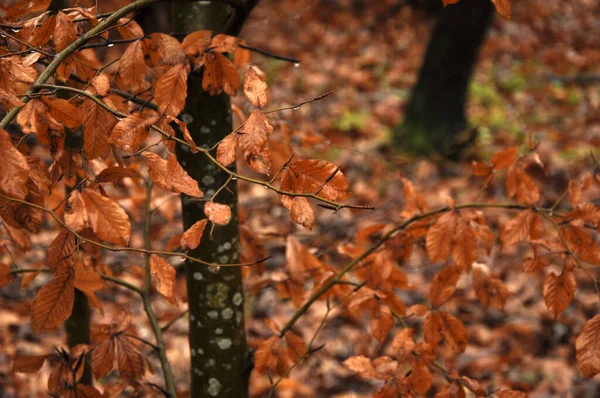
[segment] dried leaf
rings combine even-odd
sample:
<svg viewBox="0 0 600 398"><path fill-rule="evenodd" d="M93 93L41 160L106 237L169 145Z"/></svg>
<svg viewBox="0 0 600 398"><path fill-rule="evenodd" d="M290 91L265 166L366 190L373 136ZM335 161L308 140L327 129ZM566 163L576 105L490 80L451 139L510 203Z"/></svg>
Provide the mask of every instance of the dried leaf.
<svg viewBox="0 0 600 398"><path fill-rule="evenodd" d="M35 333L51 331L59 327L65 320L69 318L72 312L74 299L74 273L73 269L64 269L39 290L33 302L31 312L31 322L32 328Z"/></svg>
<svg viewBox="0 0 600 398"><path fill-rule="evenodd" d="M472 228L467 220L462 216L458 219L454 243L452 249L452 257L455 263L465 269L470 269L472 263L476 261L478 256L477 241Z"/></svg>
<svg viewBox="0 0 600 398"><path fill-rule="evenodd" d="M546 305L546 306L555 318L568 308L574 296L577 286L577 284L573 272L565 270L559 275L552 273L548 274L544 280L543 293Z"/></svg>
<svg viewBox="0 0 600 398"><path fill-rule="evenodd" d="M329 200L338 201L344 200L351 196L349 189L349 184L341 170L332 163L324 160L311 159L307 160L301 160L290 162L282 174L281 190L297 193L310 193Z"/></svg>
<svg viewBox="0 0 600 398"><path fill-rule="evenodd" d="M238 139L240 148L245 160L250 167L257 172L269 175L271 164L271 151L268 144L268 138L274 129L269 123L265 114L256 108L250 115L238 135Z"/></svg>
<svg viewBox="0 0 600 398"><path fill-rule="evenodd" d="M240 78L236 67L227 57L219 53L209 53L206 57L204 65L204 71L202 83L203 89L213 95L217 95L224 91L227 94L231 96L235 96L240 85Z"/></svg>
<svg viewBox="0 0 600 398"><path fill-rule="evenodd" d="M106 197L91 189L85 188L82 192L82 196L87 210L89 222L94 232L100 239L117 244L128 245L130 236L131 229L129 217L122 207L119 206L113 199Z"/></svg>
<svg viewBox="0 0 600 398"><path fill-rule="evenodd" d="M510 295L510 291L508 289L500 279L492 273L486 265L481 263L474 263L472 273L473 287L478 298L484 307L495 309L499 311L503 311L507 300Z"/></svg>
<svg viewBox="0 0 600 398"><path fill-rule="evenodd" d="M291 197L287 195L280 195L280 200L284 207L291 211L290 217L293 221L309 230L311 230L314 223L314 212L308 201L306 197Z"/></svg>
<svg viewBox="0 0 600 398"><path fill-rule="evenodd" d="M221 204L210 201L205 203L204 208L204 212L208 219L214 223L220 225L227 225L231 218L231 209L229 205Z"/></svg>
<svg viewBox="0 0 600 398"><path fill-rule="evenodd" d="M187 94L187 76L189 72L189 66L186 62L185 64L176 64L169 69L157 79L153 82L154 98L159 107L159 112L168 115L175 117L183 110Z"/></svg>
<svg viewBox="0 0 600 398"><path fill-rule="evenodd" d="M115 339L115 344L117 352L117 360L118 368L121 378L128 381L133 381L140 380L143 375L144 375L145 371L144 358L134 345L126 338L120 337Z"/></svg>
<svg viewBox="0 0 600 398"><path fill-rule="evenodd" d="M203 233L209 219L202 219L194 224L183 233L180 240L180 246L185 250L192 250L196 248L200 243Z"/></svg>
<svg viewBox="0 0 600 398"><path fill-rule="evenodd" d="M10 135L4 130L0 128L0 157L2 160L2 167L0 167L0 191L11 197L18 199L25 199L28 191L26 185L30 169L28 165L26 157L15 148L11 142Z"/></svg>
<svg viewBox="0 0 600 398"><path fill-rule="evenodd" d="M40 370L48 356L49 355L42 355L38 356L32 355L18 355L15 359L13 364L12 371L22 373L36 373Z"/></svg>
<svg viewBox="0 0 600 398"><path fill-rule="evenodd" d="M55 98L43 97L43 101L48 108L50 115L65 126L71 129L75 129L81 125L83 121L83 113L79 108L73 105L69 101L59 98Z"/></svg>
<svg viewBox="0 0 600 398"><path fill-rule="evenodd" d="M539 189L537 186L525 172L521 164L517 164L509 168L506 184L507 192L509 198L512 198L516 196L517 202L527 205L532 205L537 203L540 199L540 194Z"/></svg>
<svg viewBox="0 0 600 398"><path fill-rule="evenodd" d="M177 299L175 297L175 285L176 271L173 266L161 257L153 254L150 258L150 268L152 281L157 291L171 304L178 307Z"/></svg>
<svg viewBox="0 0 600 398"><path fill-rule="evenodd" d="M531 240L539 238L542 232L542 227L541 216L536 212L530 209L528 209L523 211L516 216L509 222L507 223L502 231L500 236L503 246L508 246L513 245L526 239Z"/></svg>
<svg viewBox="0 0 600 398"><path fill-rule="evenodd" d="M109 78L106 74L102 73L100 74L95 76L91 81L92 86L96 89L98 95L104 97L102 96L106 96L109 92L110 88L110 80ZM122 63L122 58L121 61Z"/></svg>
<svg viewBox="0 0 600 398"><path fill-rule="evenodd" d="M53 35L53 39L57 52L61 52L63 50L69 45L73 43L77 38L77 32L72 17L60 11L56 14L56 23Z"/></svg>
<svg viewBox="0 0 600 398"><path fill-rule="evenodd" d="M136 152L139 148L140 144L147 138L149 131L149 127L154 124L160 119L160 115L153 115L149 117L139 112L121 120L115 125L108 141L110 143L115 144L125 151L130 152Z"/></svg>
<svg viewBox="0 0 600 398"><path fill-rule="evenodd" d="M112 370L114 365L115 349L115 345L113 339L108 339L103 341L94 348L91 359L91 364L94 375L98 380L106 375Z"/></svg>
<svg viewBox="0 0 600 398"><path fill-rule="evenodd" d="M178 162L175 155L168 153L166 160L154 153L144 151L143 155L146 159L150 167L149 175L154 182L159 186L171 192L184 193L190 196L203 197L203 193L198 187L198 182L191 178L188 173L184 170Z"/></svg>
<svg viewBox="0 0 600 398"><path fill-rule="evenodd" d="M143 177L136 171L132 169L124 167L118 167L114 166L112 167L108 167L100 172L96 178L96 182L119 182L125 178L139 179Z"/></svg>
<svg viewBox="0 0 600 398"><path fill-rule="evenodd" d="M243 89L246 96L251 103L256 107L260 109L264 107L267 103L269 99L269 93L267 83L262 80L256 71L254 67L250 67L247 72L245 77Z"/></svg>
<svg viewBox="0 0 600 398"><path fill-rule="evenodd" d="M445 266L442 270L435 275L429 289L429 299L432 307L438 307L444 303L453 295L462 272L462 267L457 265Z"/></svg>
<svg viewBox="0 0 600 398"><path fill-rule="evenodd" d="M361 355L357 356L351 357L344 361L344 365L359 374L359 376L367 379L372 378L377 378L378 374L372 364L370 358Z"/></svg>
<svg viewBox="0 0 600 398"><path fill-rule="evenodd" d="M467 341L467 330L460 320L444 312L429 312L425 318L423 326L423 332L426 342L438 347L443 337L452 355L457 355L466 349Z"/></svg>
<svg viewBox="0 0 600 398"><path fill-rule="evenodd" d="M142 40L131 42L121 57L119 67L119 75L130 91L135 92L141 88L145 78L147 69L142 48Z"/></svg>
<svg viewBox="0 0 600 398"><path fill-rule="evenodd" d="M495 7L496 8L496 12L501 16L507 19L511 19L511 0L491 0Z"/></svg>
<svg viewBox="0 0 600 398"><path fill-rule="evenodd" d="M496 153L493 157L491 161L494 171L503 170L501 169L507 168L513 165L517 159L518 154L516 146L512 146L503 151Z"/></svg>
<svg viewBox="0 0 600 398"><path fill-rule="evenodd" d="M81 231L89 226L88 216L86 207L82 197L80 191L74 190L68 198L67 205L64 216L65 224L77 232Z"/></svg>
<svg viewBox="0 0 600 398"><path fill-rule="evenodd" d="M273 371L277 364L277 355L279 350L280 340L279 336L272 336L261 343L258 347L254 353L255 364L255 368L259 374L264 374L268 371Z"/></svg>
<svg viewBox="0 0 600 398"><path fill-rule="evenodd" d="M426 240L427 253L429 254L431 261L445 261L452 251L452 242L454 241L458 219L456 212L452 211L444 214L428 229Z"/></svg>
<svg viewBox="0 0 600 398"><path fill-rule="evenodd" d="M382 344L393 326L394 322L393 316L390 310L387 306L381 305L376 305L373 309L371 314L371 318L370 327L371 333L379 343Z"/></svg>
<svg viewBox="0 0 600 398"><path fill-rule="evenodd" d="M46 263L53 273L57 274L70 269L74 266L77 254L75 250L75 236L68 230L65 229L60 232L49 246L46 255Z"/></svg>
<svg viewBox="0 0 600 398"><path fill-rule="evenodd" d="M157 47L161 63L169 65L176 65L178 64L183 66L185 63L185 53L181 44L177 39L167 34L161 33L152 33L150 36L153 42Z"/></svg>
<svg viewBox="0 0 600 398"><path fill-rule="evenodd" d="M30 14L39 12L44 11L50 6L51 0L22 0L15 3L9 7L4 18L9 19L16 19Z"/></svg>
<svg viewBox="0 0 600 398"><path fill-rule="evenodd" d="M98 105L90 99L86 99L83 104L84 144L84 150L88 159L91 160L106 154L109 148L108 141L113 128L117 123L116 117L106 110Z"/></svg>
<svg viewBox="0 0 600 398"><path fill-rule="evenodd" d="M235 162L237 153L238 144L239 142L237 133L231 133L224 138L220 143L217 148L217 154L216 158L218 162L225 166L229 166L231 164Z"/></svg>
<svg viewBox="0 0 600 398"><path fill-rule="evenodd" d="M590 378L600 373L600 314L598 314L586 322L581 332L576 341L576 357L578 366L583 375Z"/></svg>

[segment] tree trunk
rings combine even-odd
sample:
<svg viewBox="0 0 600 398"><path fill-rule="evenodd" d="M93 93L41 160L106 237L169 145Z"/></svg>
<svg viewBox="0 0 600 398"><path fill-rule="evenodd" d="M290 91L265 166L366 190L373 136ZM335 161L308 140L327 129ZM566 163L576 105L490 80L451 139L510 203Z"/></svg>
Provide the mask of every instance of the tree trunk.
<svg viewBox="0 0 600 398"><path fill-rule="evenodd" d="M395 128L393 138L395 150L422 155L438 154L455 157L465 145L467 139L459 136L468 128L465 111L469 81L472 74L479 50L494 14L494 7L489 0L461 0L456 4L449 5L442 10L430 40L422 68L408 104L403 122Z"/></svg>
<svg viewBox="0 0 600 398"><path fill-rule="evenodd" d="M244 295L240 267L223 267L216 272L198 263L186 262L186 272L189 306L189 336L191 356L191 391L193 397L248 397L249 357L246 343L244 325ZM195 142L205 147L211 147L232 131L232 122L230 100L226 94L211 96L202 89L201 75L193 72L188 79L188 94L185 108L179 118L185 121ZM190 255L215 264L235 263L240 261L237 201L237 188L235 182L219 192L215 202L231 206L232 218L227 226L215 226L211 235L207 227L199 247L192 251ZM187 33L202 29L209 29L216 33L223 32L230 15L229 7L218 3L182 3L173 5L173 31ZM222 171L200 154L193 154L183 147L178 146L177 155L181 164L192 177L199 182L207 200L228 180L228 174ZM182 195L182 205L184 230L205 217L202 202L191 202L187 196Z"/></svg>

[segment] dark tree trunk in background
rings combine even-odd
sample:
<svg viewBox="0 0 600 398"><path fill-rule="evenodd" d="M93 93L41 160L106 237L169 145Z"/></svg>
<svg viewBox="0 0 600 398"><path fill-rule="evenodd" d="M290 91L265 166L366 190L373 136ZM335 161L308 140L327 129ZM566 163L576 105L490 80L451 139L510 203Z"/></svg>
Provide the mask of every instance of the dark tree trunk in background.
<svg viewBox="0 0 600 398"><path fill-rule="evenodd" d="M189 305L189 336L191 356L191 391L193 397L220 397L243 398L248 396L249 354L246 343L244 324L244 294L240 267L222 267L216 272L198 263L186 262L186 275ZM226 94L211 96L202 89L201 74L193 73L188 77L188 94L185 108L179 117L187 123L194 141L200 146L211 147L232 131L232 122L230 100ZM233 215L228 226L215 226L211 239L208 225L199 247L188 254L215 264L235 263L240 261L239 247L237 186L235 182L230 182L227 188L220 191L215 201L230 206ZM236 34L247 15L234 14L224 3L173 3L172 14L174 31L189 33L196 30L208 29L216 33ZM192 177L199 182L207 200L228 180L228 174L223 172L201 154L193 154L183 146L177 146L177 155L181 164ZM203 202L191 202L187 196L182 195L182 205L184 230L204 218Z"/></svg>
<svg viewBox="0 0 600 398"><path fill-rule="evenodd" d="M440 154L444 156L456 157L468 140L462 133L466 133L467 123L465 110L469 83L477 58L478 52L494 14L494 8L490 0L461 0L456 4L449 5L442 10L428 45L423 65L407 106L403 122L395 128L393 139L395 149L402 152L407 152L419 155L429 155Z"/></svg>

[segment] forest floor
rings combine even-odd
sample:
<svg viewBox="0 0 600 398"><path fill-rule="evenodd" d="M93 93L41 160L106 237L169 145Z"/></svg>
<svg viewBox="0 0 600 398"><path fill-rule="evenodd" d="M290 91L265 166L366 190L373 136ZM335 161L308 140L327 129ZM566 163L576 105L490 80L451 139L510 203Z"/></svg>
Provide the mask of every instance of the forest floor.
<svg viewBox="0 0 600 398"><path fill-rule="evenodd" d="M265 72L272 95L270 110L290 106L333 90L330 96L295 110L278 112L272 120L275 142L289 139L298 157L325 159L340 165L353 193L350 203L375 206L375 210L343 210L335 213L315 206L316 223L310 232L294 224L276 195L260 186L240 184L241 203L247 216L245 223L262 238L269 258L262 276L246 270L248 291L247 329L249 345L254 346L270 334L263 321L267 317L282 326L297 309L278 295L277 283L286 264L286 236L292 233L321 260L339 268L351 260L337 250L355 239L357 232L372 224L402 221L403 198L401 177L410 179L431 208L447 205L450 197L459 204L488 200L507 201L502 180L487 183L471 173L471 160L489 161L494 153L514 145L527 148L530 138L539 143L539 156L531 161L526 171L544 191L540 206L551 207L566 191L569 180L589 171L600 154L600 4L592 0L563 1L553 0L514 1L512 21L496 18L481 54L470 89L469 118L479 137L462 162L417 159L393 152L389 147L391 130L402 119L403 107L414 84L434 21L426 12L394 0L372 2L343 0L262 0L240 36L253 46L302 59L298 65L254 54L251 63ZM576 271L578 289L571 306L555 320L545 306L542 290L543 277L551 268L533 273L521 272L523 246L500 250L498 244L479 258L503 281L512 293L503 312L482 308L471 287L470 276L463 276L453 297L443 308L467 325L469 345L459 359L459 373L479 381L485 388L506 387L529 392L531 397L596 397L600 383L582 376L575 363L575 340L584 322L598 313L598 297L587 275ZM360 379L342 363L351 355L379 356L390 352L390 338L380 345L368 334L368 326L334 308L313 344L325 346L299 365L277 389L278 397L371 397L382 383ZM12 348L0 354L0 383L8 393L16 388L27 396L44 396L47 368L33 378L10 374L10 358L16 349L44 353L51 347L64 345L62 332L45 334L43 340L32 333L28 321L30 297L43 281L39 276L26 290L3 290L0 296L0 346ZM430 262L422 245L417 245L410 259L402 267L412 287L399 294L407 306L426 302L431 279L443 266ZM165 340L178 387L184 392L189 375L189 353L187 349L187 320L175 322ZM165 203L156 217L155 245L164 247L172 236L181 233L179 202L166 193L155 201ZM117 309L137 299L114 286L98 294L106 315L93 310L93 321L108 323ZM108 265L112 272L133 282L140 276L142 259L116 254ZM325 302L317 302L293 329L309 341L326 312ZM40 253L20 259L22 265L41 263L52 233L40 234L33 243ZM151 332L139 303L131 307L139 335L152 340ZM156 306L161 322L166 322L181 311L157 297ZM266 396L270 386L268 378L253 375L250 388L254 396ZM502 211L485 211L489 225L503 225L513 214ZM585 196L600 206L600 180ZM251 107L239 93L234 102L248 115ZM160 383L160 365L153 355L148 356L158 374L147 378ZM422 321L411 317L406 323L418 330ZM182 291L186 285L181 277L178 288ZM133 209L141 203L131 199Z"/></svg>

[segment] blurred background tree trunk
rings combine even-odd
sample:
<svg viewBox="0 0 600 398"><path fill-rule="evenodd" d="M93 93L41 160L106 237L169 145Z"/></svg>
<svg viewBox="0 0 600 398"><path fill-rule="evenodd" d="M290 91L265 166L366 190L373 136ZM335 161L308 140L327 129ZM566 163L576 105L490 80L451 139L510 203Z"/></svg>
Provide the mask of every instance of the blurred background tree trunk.
<svg viewBox="0 0 600 398"><path fill-rule="evenodd" d="M393 143L396 151L428 156L437 154L456 158L475 136L467 130L466 107L469 82L477 59L478 52L495 13L493 5L489 0L461 0L456 4L449 5L440 11L439 18L430 39L417 82L412 91L403 120L394 130Z"/></svg>

